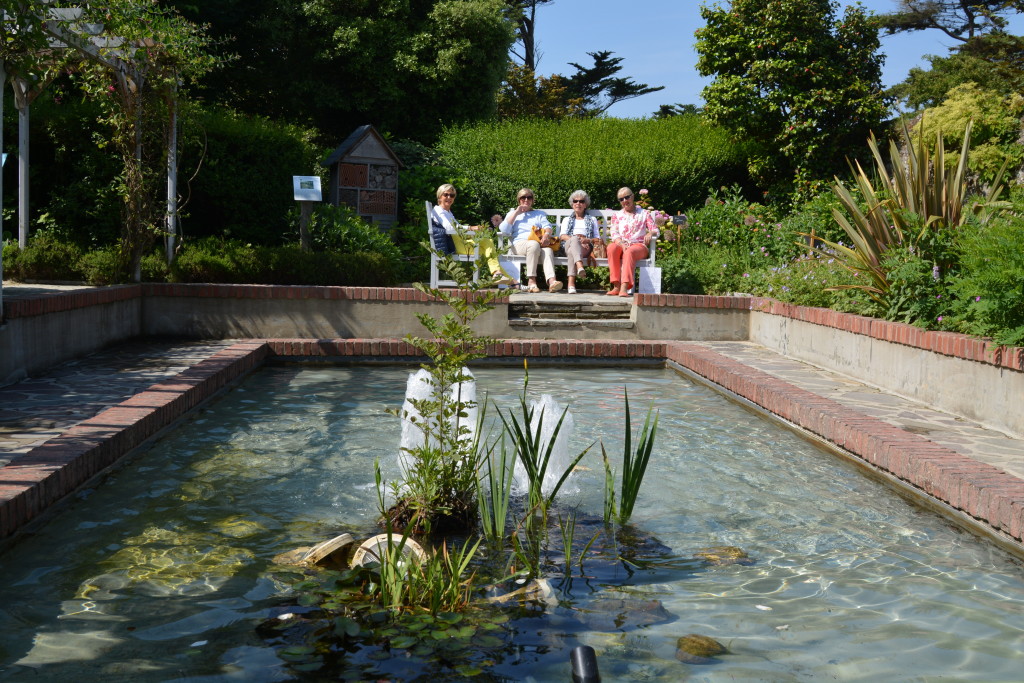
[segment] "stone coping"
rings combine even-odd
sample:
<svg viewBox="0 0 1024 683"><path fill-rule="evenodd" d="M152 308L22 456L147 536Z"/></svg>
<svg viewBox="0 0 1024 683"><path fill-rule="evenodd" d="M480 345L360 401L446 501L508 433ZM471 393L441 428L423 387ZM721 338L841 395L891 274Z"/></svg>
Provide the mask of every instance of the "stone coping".
<svg viewBox="0 0 1024 683"><path fill-rule="evenodd" d="M980 362L1016 371L1024 371L1024 347L1000 347L989 340L952 332L928 331L911 325L840 312L829 309L797 306L769 298L743 295L725 296L662 294L638 294L632 300L640 307L656 307L746 310L781 316L965 360ZM125 285L75 290L4 302L5 319L21 318L140 298L163 297L288 300L311 299L372 302L376 301L427 302L436 300L412 287L328 287L316 286L144 283L140 285ZM509 303L510 297L501 297L496 303Z"/></svg>
<svg viewBox="0 0 1024 683"><path fill-rule="evenodd" d="M807 391L697 344L682 342L503 340L487 348L491 358L547 358L654 359L674 363L849 454L855 460L960 516L965 525L981 529L1020 555L1024 554L1024 481L998 468L974 460L924 438ZM421 358L417 349L399 339L274 339L239 342L175 376L81 423L0 469L0 538L10 536L132 450L247 373L274 357L303 358Z"/></svg>

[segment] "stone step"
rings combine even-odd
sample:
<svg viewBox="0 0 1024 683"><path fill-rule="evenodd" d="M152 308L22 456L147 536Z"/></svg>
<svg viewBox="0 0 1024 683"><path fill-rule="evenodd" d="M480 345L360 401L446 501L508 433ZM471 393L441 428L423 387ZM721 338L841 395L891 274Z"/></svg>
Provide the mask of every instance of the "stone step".
<svg viewBox="0 0 1024 683"><path fill-rule="evenodd" d="M630 320L632 311L632 299L609 298L601 301L596 297L588 297L588 299L572 299L553 295L548 297L535 297L529 300L512 300L509 305L509 319L562 320L588 320L593 321Z"/></svg>
<svg viewBox="0 0 1024 683"><path fill-rule="evenodd" d="M556 319L544 318L514 318L510 317L508 322L510 327L519 329L552 332L564 329L568 338L573 336L573 330L609 331L634 329L635 323L629 319L588 319L566 318Z"/></svg>

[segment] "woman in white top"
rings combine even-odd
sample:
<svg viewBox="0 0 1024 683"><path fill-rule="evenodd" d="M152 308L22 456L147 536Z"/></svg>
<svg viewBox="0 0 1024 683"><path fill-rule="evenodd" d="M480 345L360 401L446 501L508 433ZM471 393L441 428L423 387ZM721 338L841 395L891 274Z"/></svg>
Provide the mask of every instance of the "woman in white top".
<svg viewBox="0 0 1024 683"><path fill-rule="evenodd" d="M443 184L437 190L437 202L433 210L440 228L444 231L435 229L433 237L437 250L446 251L444 245L439 243L439 238L450 237L454 251L460 254L472 254L475 246L479 246L479 254L486 263L497 285L509 285L518 286L519 282L501 269L493 241L486 237L470 236L464 239L456 229L460 227L465 231L477 231L480 226L462 226L455 218L451 211L457 192L452 184Z"/></svg>
<svg viewBox="0 0 1024 683"><path fill-rule="evenodd" d="M599 226L595 218L585 214L590 204L589 194L582 190L577 190L570 195L569 201L574 213L562 220L559 236L568 259L568 286L567 293L576 294L575 283L577 277L585 277L584 262L584 249L589 254L592 239L600 237Z"/></svg>
<svg viewBox="0 0 1024 683"><path fill-rule="evenodd" d="M536 283L537 267L538 261L543 260L543 268L549 292L556 292L562 288L562 283L555 278L553 255L553 244L552 227L545 212L533 208L534 204L534 192L528 188L523 188L517 194L517 206L509 211L499 227L501 233L512 237L511 253L526 256L527 263L528 291L535 293L540 291Z"/></svg>

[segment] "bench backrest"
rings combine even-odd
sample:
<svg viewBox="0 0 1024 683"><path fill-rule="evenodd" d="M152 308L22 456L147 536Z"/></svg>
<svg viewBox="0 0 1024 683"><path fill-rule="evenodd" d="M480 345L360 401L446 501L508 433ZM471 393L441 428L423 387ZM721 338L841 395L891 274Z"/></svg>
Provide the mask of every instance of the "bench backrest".
<svg viewBox="0 0 1024 683"><path fill-rule="evenodd" d="M563 219L573 214L573 209L569 208L562 208L558 209L539 209L546 213L552 223L553 233L556 237L560 232L561 224ZM597 219L600 231L601 237L606 240L608 239L609 220L614 211L610 210L590 209L585 213Z"/></svg>

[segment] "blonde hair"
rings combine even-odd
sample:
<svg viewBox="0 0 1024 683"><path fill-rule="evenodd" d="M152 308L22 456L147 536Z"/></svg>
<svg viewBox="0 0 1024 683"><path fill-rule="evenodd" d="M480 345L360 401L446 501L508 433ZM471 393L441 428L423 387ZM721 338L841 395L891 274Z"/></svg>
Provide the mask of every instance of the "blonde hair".
<svg viewBox="0 0 1024 683"><path fill-rule="evenodd" d="M447 191L450 191L457 194L456 188L450 183L446 183L438 187L436 194L437 200L440 201L443 193Z"/></svg>
<svg viewBox="0 0 1024 683"><path fill-rule="evenodd" d="M532 189L523 187L516 194L517 201L526 193L530 194L535 196L536 194Z"/></svg>

